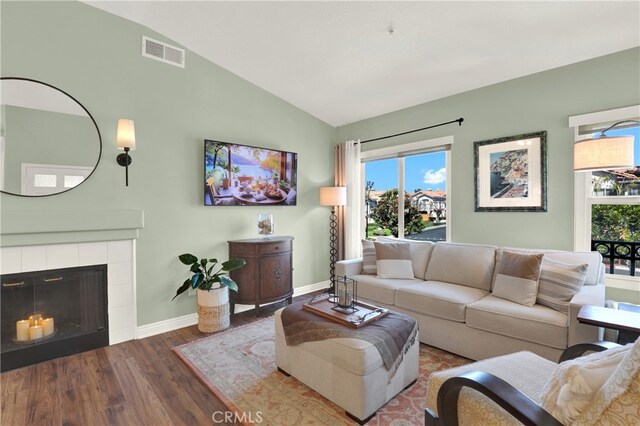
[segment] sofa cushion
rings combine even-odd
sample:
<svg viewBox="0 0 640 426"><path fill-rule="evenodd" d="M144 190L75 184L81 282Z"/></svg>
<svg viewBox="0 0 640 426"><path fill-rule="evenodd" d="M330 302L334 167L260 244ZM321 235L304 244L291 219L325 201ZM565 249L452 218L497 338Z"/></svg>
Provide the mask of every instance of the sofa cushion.
<svg viewBox="0 0 640 426"><path fill-rule="evenodd" d="M466 317L466 324L470 327L556 348L563 349L567 348L568 334L568 317L546 306L536 305L528 307L490 295L467 306Z"/></svg>
<svg viewBox="0 0 640 426"><path fill-rule="evenodd" d="M428 241L419 241L407 239L399 239L381 236L376 239L376 241L385 242L395 242L400 241L409 243L413 272L415 278L424 278L427 266L433 249L435 245L435 243Z"/></svg>
<svg viewBox="0 0 640 426"><path fill-rule="evenodd" d="M569 311L569 304L574 295L578 293L582 287L586 278L587 264L571 265L555 261L551 259L546 259L543 264L541 271L538 288L537 303L551 308L568 315Z"/></svg>
<svg viewBox="0 0 640 426"><path fill-rule="evenodd" d="M414 312L458 322L465 322L465 309L468 304L478 300L487 295L487 291L460 285L435 281L424 282L398 287L395 294L395 305L402 308L410 310Z"/></svg>
<svg viewBox="0 0 640 426"><path fill-rule="evenodd" d="M405 279L383 279L375 276L362 274L349 277L357 281L357 297L388 305L393 305L395 298L395 292L397 288L418 283L422 283L425 281L418 279L409 280Z"/></svg>
<svg viewBox="0 0 640 426"><path fill-rule="evenodd" d="M375 249L374 242L369 240L363 239L362 242L363 253L362 268L362 274L369 274L374 275L377 273L376 258L376 254Z"/></svg>
<svg viewBox="0 0 640 426"><path fill-rule="evenodd" d="M599 279L602 266L602 257L600 253L596 252L578 252L554 250L531 249L513 248L504 247L496 250L496 263L499 262L504 251L508 251L520 253L544 253L543 264L544 268L545 259L548 259L568 264L581 264L586 263L588 266L584 285L597 285Z"/></svg>
<svg viewBox="0 0 640 426"><path fill-rule="evenodd" d="M399 242L380 242L376 241L374 244L375 248L377 263L376 261L377 275L379 278L402 279L414 279L409 243Z"/></svg>
<svg viewBox="0 0 640 426"><path fill-rule="evenodd" d="M533 306L536 302L536 298L538 290L538 281L540 274L540 267L542 262L543 254L526 254L504 251L500 260L495 267L496 271L493 284L492 295L505 299L527 306Z"/></svg>
<svg viewBox="0 0 640 426"><path fill-rule="evenodd" d="M433 250L425 275L425 280L453 283L489 291L493 275L496 247L470 244L448 243L437 242Z"/></svg>

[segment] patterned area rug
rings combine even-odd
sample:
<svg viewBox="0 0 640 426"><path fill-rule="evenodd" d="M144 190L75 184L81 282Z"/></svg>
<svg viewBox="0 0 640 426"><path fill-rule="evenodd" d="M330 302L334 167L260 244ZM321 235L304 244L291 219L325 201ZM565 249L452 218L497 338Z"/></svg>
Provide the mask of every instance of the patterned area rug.
<svg viewBox="0 0 640 426"><path fill-rule="evenodd" d="M267 425L354 425L342 409L295 379L278 372L275 363L275 342L274 319L272 317L229 330L174 348L175 353L214 394L232 411L236 412L235 419ZM424 424L424 407L428 377L432 372L466 364L469 360L447 352L420 344L420 376L414 385L397 396L378 411L376 416L367 425L384 425L403 426ZM223 414L218 412L218 417L222 418Z"/></svg>

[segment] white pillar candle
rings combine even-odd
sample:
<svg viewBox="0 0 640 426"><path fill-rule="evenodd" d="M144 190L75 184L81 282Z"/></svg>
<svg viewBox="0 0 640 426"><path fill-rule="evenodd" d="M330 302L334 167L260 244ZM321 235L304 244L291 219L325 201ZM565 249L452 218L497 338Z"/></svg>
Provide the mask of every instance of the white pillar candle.
<svg viewBox="0 0 640 426"><path fill-rule="evenodd" d="M54 320L51 316L51 318L43 318L40 322L41 327L42 325L43 332L43 336L47 336L53 334L54 330Z"/></svg>
<svg viewBox="0 0 640 426"><path fill-rule="evenodd" d="M39 321L40 321L42 317L41 314L37 314L35 313L30 316L29 317L30 326L34 326L39 325Z"/></svg>
<svg viewBox="0 0 640 426"><path fill-rule="evenodd" d="M30 321L28 320L19 320L16 324L16 337L18 341L26 341L30 339L29 335L29 331Z"/></svg>
<svg viewBox="0 0 640 426"><path fill-rule="evenodd" d="M39 325L35 325L37 326L33 326L29 327L29 336L30 340L38 339L43 337L43 331L41 326Z"/></svg>

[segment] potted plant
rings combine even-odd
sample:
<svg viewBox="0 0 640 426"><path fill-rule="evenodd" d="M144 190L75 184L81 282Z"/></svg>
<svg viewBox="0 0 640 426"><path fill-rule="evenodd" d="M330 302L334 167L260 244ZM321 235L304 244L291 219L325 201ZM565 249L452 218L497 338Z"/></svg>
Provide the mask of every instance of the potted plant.
<svg viewBox="0 0 640 426"><path fill-rule="evenodd" d="M230 324L229 305L229 289L237 292L238 286L226 273L242 267L247 263L244 259L231 259L218 265L218 259L198 258L192 254L186 253L177 257L184 264L190 267L191 276L180 286L172 300L190 288L196 289L197 295L198 329L203 332L210 333L228 328Z"/></svg>

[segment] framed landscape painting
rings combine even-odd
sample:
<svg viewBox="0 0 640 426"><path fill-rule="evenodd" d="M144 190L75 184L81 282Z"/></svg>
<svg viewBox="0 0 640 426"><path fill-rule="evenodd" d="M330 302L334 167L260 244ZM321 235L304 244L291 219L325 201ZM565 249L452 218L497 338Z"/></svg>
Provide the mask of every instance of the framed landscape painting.
<svg viewBox="0 0 640 426"><path fill-rule="evenodd" d="M546 131L534 133L474 142L475 194L475 212L547 212L546 175Z"/></svg>

